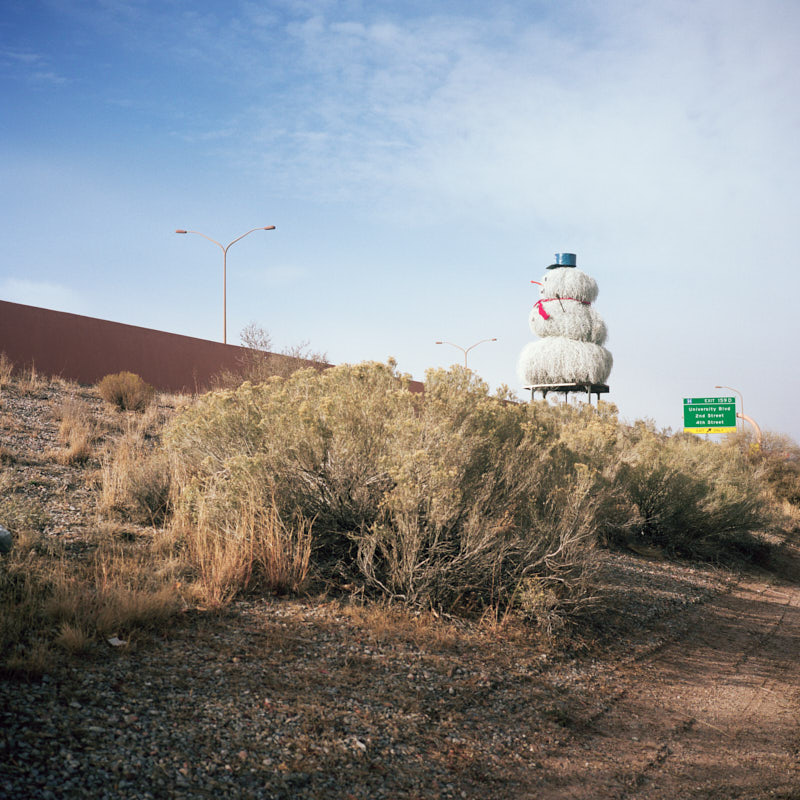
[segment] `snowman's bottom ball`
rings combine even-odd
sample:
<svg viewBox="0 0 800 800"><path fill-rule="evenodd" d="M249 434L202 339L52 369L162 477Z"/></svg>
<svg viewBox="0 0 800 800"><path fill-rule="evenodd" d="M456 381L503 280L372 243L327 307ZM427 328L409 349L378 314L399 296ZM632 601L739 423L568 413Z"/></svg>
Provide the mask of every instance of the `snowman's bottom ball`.
<svg viewBox="0 0 800 800"><path fill-rule="evenodd" d="M594 343L577 341L563 337L548 337L530 343L523 348L518 363L518 377L523 385L581 383L604 384L608 378L613 364L612 355L607 349Z"/></svg>

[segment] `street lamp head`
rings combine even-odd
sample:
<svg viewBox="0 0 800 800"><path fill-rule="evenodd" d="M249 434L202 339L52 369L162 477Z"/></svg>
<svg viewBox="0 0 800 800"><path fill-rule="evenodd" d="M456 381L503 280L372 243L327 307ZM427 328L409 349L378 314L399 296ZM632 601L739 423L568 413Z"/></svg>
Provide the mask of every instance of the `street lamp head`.
<svg viewBox="0 0 800 800"><path fill-rule="evenodd" d="M174 233L181 234L186 234L187 232L186 230L178 229L174 231L176 232Z"/></svg>
<svg viewBox="0 0 800 800"><path fill-rule="evenodd" d="M274 230L276 226L272 225L268 226L266 226L262 229L265 230Z"/></svg>
<svg viewBox="0 0 800 800"><path fill-rule="evenodd" d="M442 341L436 341L435 344L440 345L445 343Z"/></svg>
<svg viewBox="0 0 800 800"><path fill-rule="evenodd" d="M497 341L497 340L496 336L495 338L492 338L488 341Z"/></svg>

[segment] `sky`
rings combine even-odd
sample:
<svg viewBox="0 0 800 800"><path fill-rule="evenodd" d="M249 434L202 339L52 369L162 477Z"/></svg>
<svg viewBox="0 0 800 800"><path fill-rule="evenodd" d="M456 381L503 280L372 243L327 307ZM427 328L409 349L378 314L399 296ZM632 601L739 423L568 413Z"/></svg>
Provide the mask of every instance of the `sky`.
<svg viewBox="0 0 800 800"><path fill-rule="evenodd" d="M682 398L740 393L744 412L765 429L800 439L800 373L796 354L800 322L798 244L800 3L790 0L497 0L489 3L466 0L5 0L0 21L0 299L209 339L223 339L222 250L199 235L175 235L176 228L197 231L225 245L253 228L276 225L273 231L255 231L229 248L227 259L227 339L233 344L251 322L270 333L275 350L305 342L335 363L396 358L400 370L421 380L427 368L464 362L459 348L492 338L470 350L468 364L494 388L505 383L527 398L516 377L517 358L532 335L527 322L539 281L556 253L570 252L600 286L595 308L607 324L614 363L608 396L625 420L650 419L661 428L682 429Z"/></svg>

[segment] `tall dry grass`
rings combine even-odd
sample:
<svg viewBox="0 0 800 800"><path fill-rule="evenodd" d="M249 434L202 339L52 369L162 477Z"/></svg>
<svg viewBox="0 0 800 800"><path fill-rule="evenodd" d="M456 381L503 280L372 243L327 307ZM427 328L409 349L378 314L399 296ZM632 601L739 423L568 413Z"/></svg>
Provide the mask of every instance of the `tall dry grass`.
<svg viewBox="0 0 800 800"><path fill-rule="evenodd" d="M59 412L60 420L58 432L58 439L64 448L55 453L55 459L62 464L81 464L89 460L93 454L93 445L96 435L96 430L91 411L85 402L76 397L71 397L62 404Z"/></svg>
<svg viewBox="0 0 800 800"><path fill-rule="evenodd" d="M40 397L48 386L49 380L47 376L40 373L36 368L35 363L32 363L20 371L20 373L16 380L19 391L23 394L35 397Z"/></svg>
<svg viewBox="0 0 800 800"><path fill-rule="evenodd" d="M0 390L11 383L14 370L14 364L8 357L4 351L0 351Z"/></svg>
<svg viewBox="0 0 800 800"><path fill-rule="evenodd" d="M98 505L100 512L108 516L132 520L139 523L160 526L165 522L169 512L171 477L168 459L165 453L146 440L141 426L131 424L126 431L103 455L101 461L101 492Z"/></svg>
<svg viewBox="0 0 800 800"><path fill-rule="evenodd" d="M221 522L214 510L201 499L196 517L192 520L182 514L174 523L181 549L188 564L196 595L205 606L216 607L224 605L239 594L255 588L278 594L297 593L303 588L308 577L311 554L313 520L308 520L298 511L287 521L274 503L264 505L257 494L252 493L239 504L237 513Z"/></svg>
<svg viewBox="0 0 800 800"><path fill-rule="evenodd" d="M51 518L44 503L28 493L29 484L23 468L13 458L0 465L0 523L11 529L14 547L0 558L0 671L30 675L40 674L66 656L84 654L106 644L105 640L112 635L135 640L142 632L160 627L185 604L179 587L181 564L150 546L146 537L129 535L127 528L101 522L86 532L82 550L70 550L61 538L43 533ZM104 459L105 485L101 487L101 507L108 513L150 525L162 522L167 512L169 473L164 454L156 447L162 421L150 408L134 418L125 419L119 443L109 447ZM72 465L80 464L92 455L99 424L88 404L75 395L75 386L59 385L70 396L55 410L59 420L58 439L63 448L47 454L54 462ZM21 391L30 391L40 384L47 386L36 372L15 377ZM116 431L108 428L103 435L114 436Z"/></svg>

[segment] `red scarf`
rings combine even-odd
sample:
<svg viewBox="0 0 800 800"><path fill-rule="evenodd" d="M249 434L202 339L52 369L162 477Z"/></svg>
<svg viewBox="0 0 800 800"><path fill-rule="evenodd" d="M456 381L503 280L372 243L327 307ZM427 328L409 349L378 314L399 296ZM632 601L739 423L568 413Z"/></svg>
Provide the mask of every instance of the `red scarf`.
<svg viewBox="0 0 800 800"><path fill-rule="evenodd" d="M547 298L541 299L535 303L535 307L544 320L548 320L551 315L547 314L542 304L547 302L551 302L557 300L572 300L587 305L591 305L590 301L585 301L574 298L567 297L561 298L556 297L554 298Z"/></svg>

